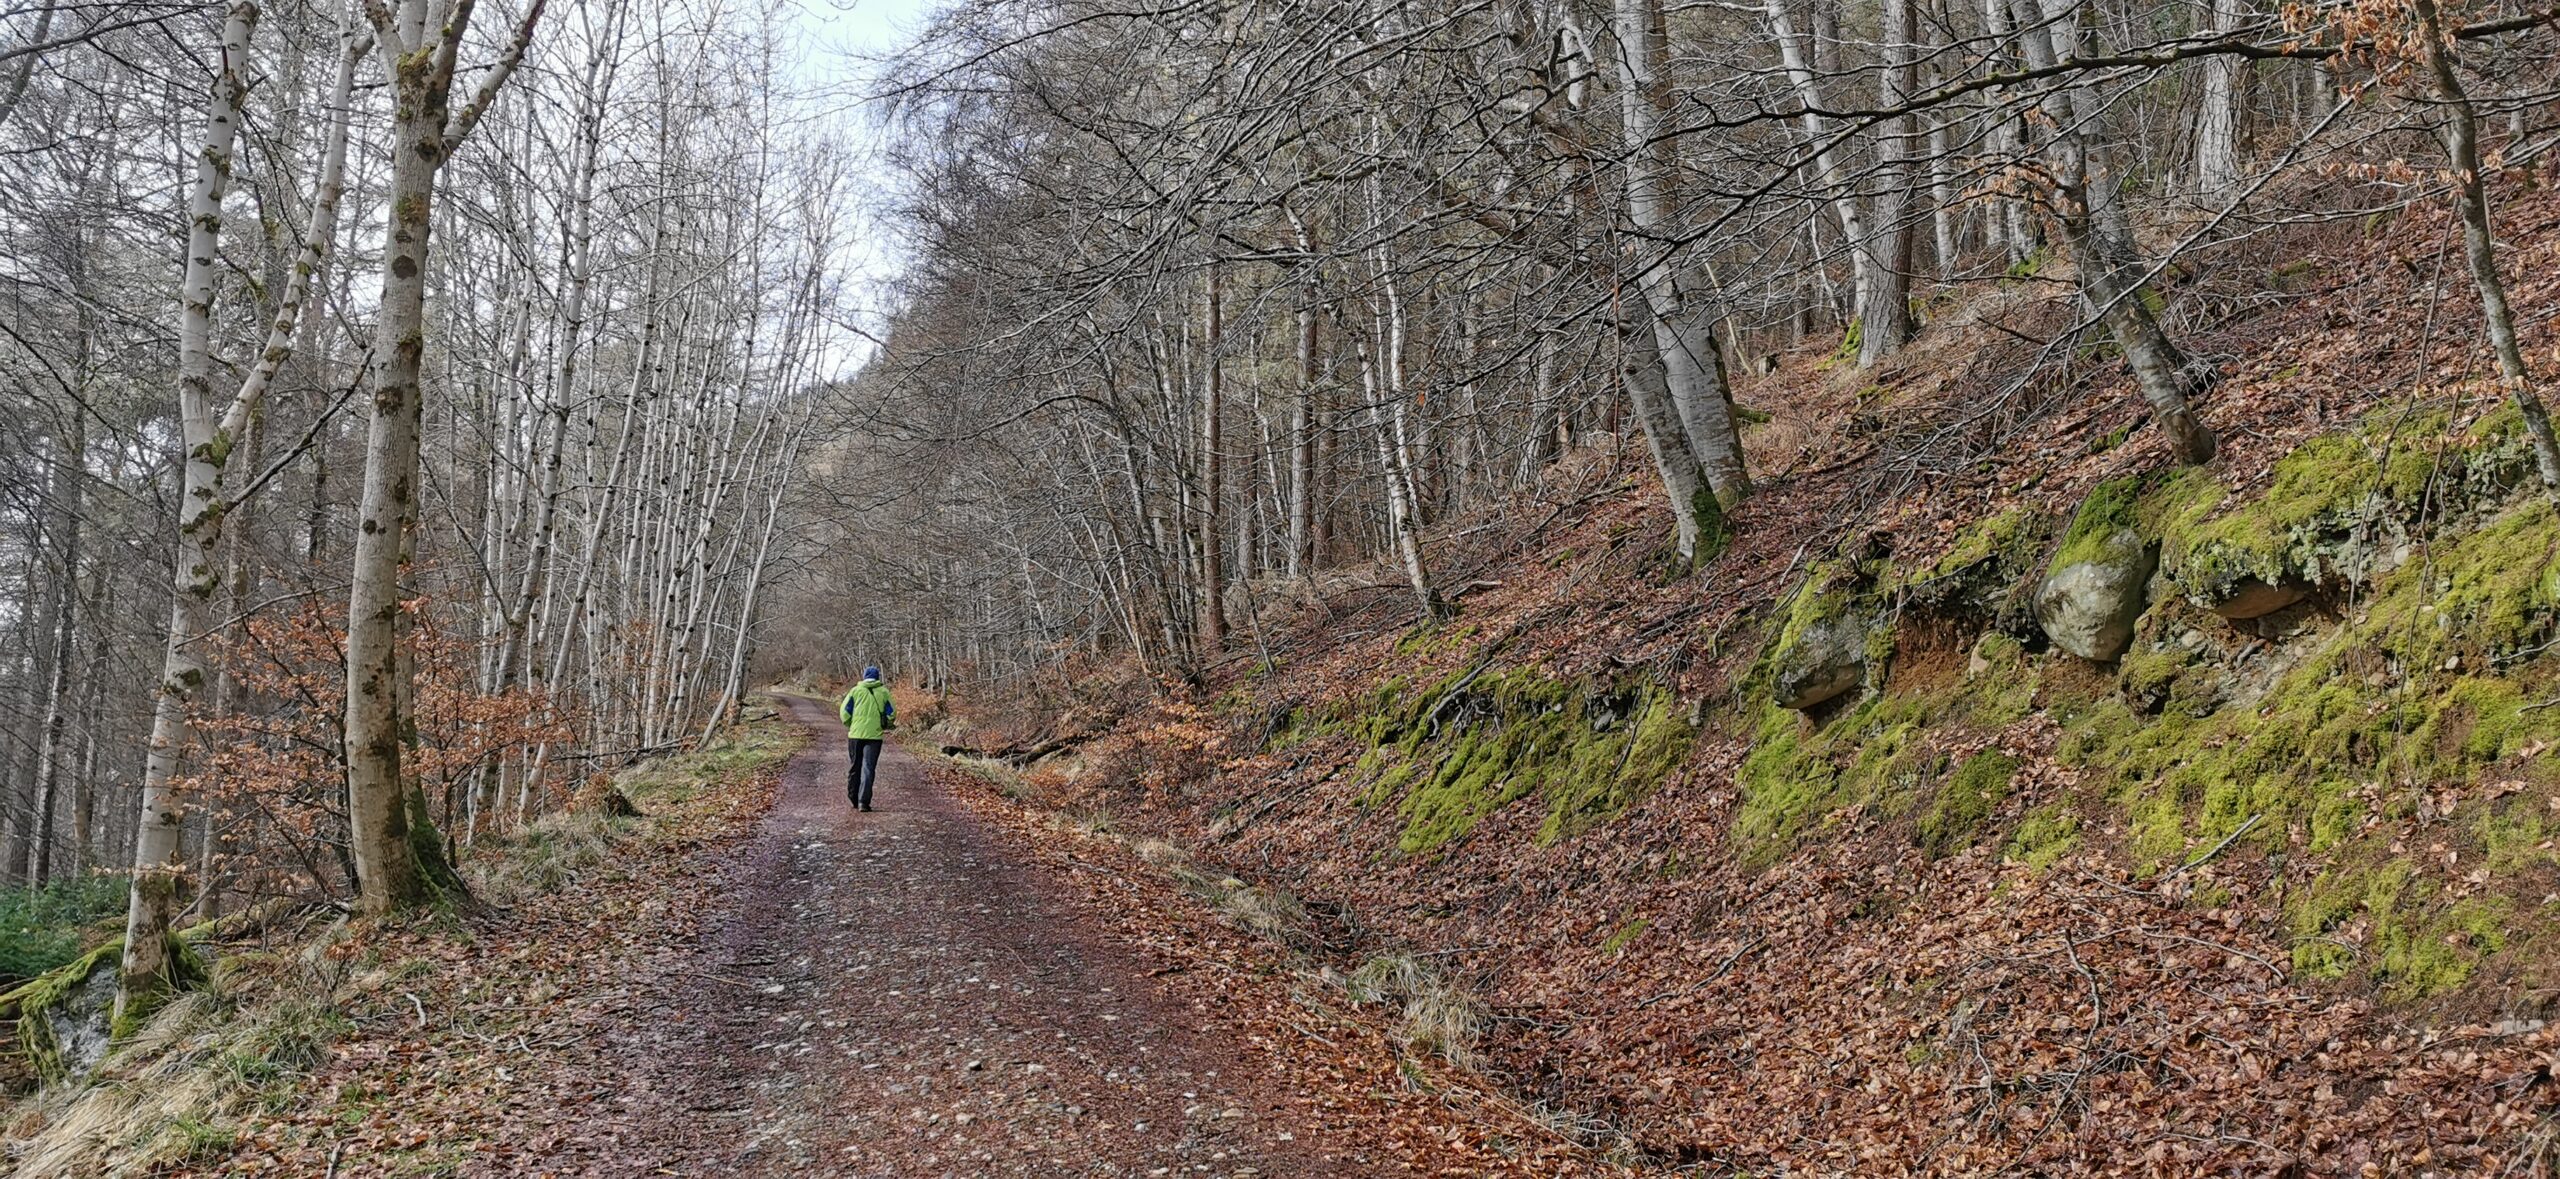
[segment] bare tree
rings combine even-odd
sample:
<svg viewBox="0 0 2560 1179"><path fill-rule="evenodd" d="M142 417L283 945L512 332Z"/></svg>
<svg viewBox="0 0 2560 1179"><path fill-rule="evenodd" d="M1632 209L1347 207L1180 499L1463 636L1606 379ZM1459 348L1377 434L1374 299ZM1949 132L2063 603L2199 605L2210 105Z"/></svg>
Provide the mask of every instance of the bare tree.
<svg viewBox="0 0 2560 1179"><path fill-rule="evenodd" d="M440 173L494 101L529 45L545 0L533 0L470 101L458 111L451 106L452 88L475 5L474 0L401 0L396 11L373 0L367 8L388 65L384 80L393 102L389 245L384 254L374 382L348 608L346 742L351 845L364 908L381 913L428 901L457 887L422 796L401 775L402 747L408 732L413 676L401 645L408 615L401 587L401 570L414 553L426 343L424 309L435 198Z"/></svg>

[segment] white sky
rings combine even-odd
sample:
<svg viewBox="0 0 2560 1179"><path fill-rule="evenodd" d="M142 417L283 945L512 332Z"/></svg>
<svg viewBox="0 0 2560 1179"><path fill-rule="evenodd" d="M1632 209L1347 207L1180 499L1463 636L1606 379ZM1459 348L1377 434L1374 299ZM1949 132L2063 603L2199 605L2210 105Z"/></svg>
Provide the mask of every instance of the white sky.
<svg viewBox="0 0 2560 1179"><path fill-rule="evenodd" d="M813 57L829 53L879 53L897 48L916 31L932 6L929 0L798 0L799 15L797 23L808 37Z"/></svg>
<svg viewBox="0 0 2560 1179"><path fill-rule="evenodd" d="M801 89L830 97L819 105L842 104L835 113L839 133L859 145L846 164L859 175L881 175L859 158L878 142L880 126L860 104L861 97L878 89L879 59L907 46L940 0L796 0L793 22L801 37L792 67ZM845 263L857 278L856 299L867 305L858 315L862 329L875 332L884 327L871 304L880 285L894 273L897 261L884 247L880 236L868 228L868 210L887 198L884 192L861 192L856 198L866 213ZM840 336L841 353L831 358L840 375L848 375L872 352L868 343Z"/></svg>

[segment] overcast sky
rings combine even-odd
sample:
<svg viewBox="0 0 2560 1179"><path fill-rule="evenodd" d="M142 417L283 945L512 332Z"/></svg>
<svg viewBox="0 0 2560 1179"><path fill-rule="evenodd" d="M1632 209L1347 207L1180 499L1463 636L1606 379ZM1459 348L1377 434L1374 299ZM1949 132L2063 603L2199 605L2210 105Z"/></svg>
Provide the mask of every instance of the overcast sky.
<svg viewBox="0 0 2560 1179"><path fill-rule="evenodd" d="M879 125L860 104L860 97L878 89L879 59L903 48L914 36L940 0L797 0L796 24L804 36L796 51L795 67L803 90L840 97L841 109L834 112L841 135L866 148L878 145ZM865 306L859 317L863 331L877 331L885 326L872 305L878 286L894 272L897 260L874 233L860 232L845 263L864 280L854 298ZM831 365L843 376L870 354L869 346L846 336ZM868 175L879 175L878 169L864 167L859 148L846 165ZM887 194L865 194L862 203L868 207Z"/></svg>

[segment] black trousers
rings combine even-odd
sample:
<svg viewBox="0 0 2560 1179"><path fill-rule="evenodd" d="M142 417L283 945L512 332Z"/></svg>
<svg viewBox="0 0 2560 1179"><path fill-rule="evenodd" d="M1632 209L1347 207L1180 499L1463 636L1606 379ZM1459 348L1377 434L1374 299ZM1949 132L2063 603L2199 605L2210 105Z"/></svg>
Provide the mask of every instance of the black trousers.
<svg viewBox="0 0 2560 1179"><path fill-rule="evenodd" d="M847 794L849 803L859 807L870 807L883 740L878 738L868 739L847 738L848 763Z"/></svg>

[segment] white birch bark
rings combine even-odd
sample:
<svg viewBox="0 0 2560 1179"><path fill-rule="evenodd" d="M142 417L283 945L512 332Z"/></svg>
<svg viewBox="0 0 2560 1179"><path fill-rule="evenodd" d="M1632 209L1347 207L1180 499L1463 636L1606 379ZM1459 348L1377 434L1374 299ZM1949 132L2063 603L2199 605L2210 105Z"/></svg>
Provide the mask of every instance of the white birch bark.
<svg viewBox="0 0 2560 1179"><path fill-rule="evenodd" d="M385 83L392 97L390 208L375 345L376 371L365 445L366 462L348 596L346 748L350 842L362 911L381 914L459 892L459 882L446 864L423 798L403 775L403 746L412 736L413 669L403 643L407 620L402 571L414 549L413 523L417 515L430 234L439 172L511 75L543 10L543 0L534 0L498 62L489 69L470 104L456 112L451 93L473 0L402 0L396 12L374 3L368 9L385 51Z"/></svg>
<svg viewBox="0 0 2560 1179"><path fill-rule="evenodd" d="M249 46L260 12L250 0L237 0L225 15L220 60L189 202L189 233L181 292L179 418L184 457L171 609L142 787L125 942L115 1007L119 1024L130 1022L178 981L180 959L173 938L184 817L190 803L178 786L183 760L195 737L188 713L207 675L199 645L209 623L208 611L221 587L219 551L227 514L238 506L224 497L225 467L275 373L291 350L297 320L333 242L335 213L341 194L354 69L368 45L359 40L343 56L331 98L331 128L306 241L259 358L226 404L215 402L211 326L219 281L222 214L246 94Z"/></svg>

